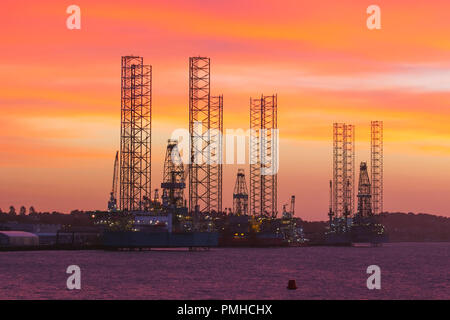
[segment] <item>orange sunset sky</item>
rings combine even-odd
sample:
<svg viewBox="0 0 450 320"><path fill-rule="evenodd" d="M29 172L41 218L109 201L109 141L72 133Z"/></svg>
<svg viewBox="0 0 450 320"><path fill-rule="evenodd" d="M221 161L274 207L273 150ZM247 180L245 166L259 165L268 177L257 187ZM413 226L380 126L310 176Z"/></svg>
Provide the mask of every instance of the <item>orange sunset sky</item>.
<svg viewBox="0 0 450 320"><path fill-rule="evenodd" d="M328 184L332 171L332 122L344 122L356 124L356 162L369 161L370 120L384 120L385 180L385 211L424 212L449 216L450 146L450 2L441 0L339 1L264 0L106 1L2 1L0 13L0 128L0 208L6 212L10 206L32 205L39 211L69 211L75 209L106 209L111 183L115 151L119 148L120 120L120 56L133 54L143 56L145 63L153 65L153 104L152 189L160 186L166 141L174 129L188 127L188 57L200 55L211 57L211 92L224 95L224 127L248 129L249 123L249 97L277 93L280 136L279 207L288 202L291 194L296 194L296 215L311 220L327 220ZM224 207L230 207L237 165L224 167ZM368 30L366 8L373 3L381 7L381 30ZM81 30L68 30L66 9L71 3L81 7Z"/></svg>

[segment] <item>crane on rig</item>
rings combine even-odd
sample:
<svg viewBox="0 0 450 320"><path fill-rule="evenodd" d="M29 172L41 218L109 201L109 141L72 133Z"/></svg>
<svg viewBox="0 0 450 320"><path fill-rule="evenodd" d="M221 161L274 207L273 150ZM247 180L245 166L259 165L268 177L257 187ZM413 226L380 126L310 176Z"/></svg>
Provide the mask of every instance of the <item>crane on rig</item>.
<svg viewBox="0 0 450 320"><path fill-rule="evenodd" d="M110 193L110 198L108 202L108 210L109 212L113 212L117 211L117 194L118 174L118 169L119 171L118 165L118 161L119 153L120 152L116 151L116 155L115 157L113 174L112 189Z"/></svg>
<svg viewBox="0 0 450 320"><path fill-rule="evenodd" d="M329 209L328 213L329 219L329 223L330 229L332 228L333 218L334 215L333 210L333 187L332 180L330 180L329 183Z"/></svg>
<svg viewBox="0 0 450 320"><path fill-rule="evenodd" d="M295 195L292 195L291 197L291 201L290 212L292 217L294 217L295 213Z"/></svg>

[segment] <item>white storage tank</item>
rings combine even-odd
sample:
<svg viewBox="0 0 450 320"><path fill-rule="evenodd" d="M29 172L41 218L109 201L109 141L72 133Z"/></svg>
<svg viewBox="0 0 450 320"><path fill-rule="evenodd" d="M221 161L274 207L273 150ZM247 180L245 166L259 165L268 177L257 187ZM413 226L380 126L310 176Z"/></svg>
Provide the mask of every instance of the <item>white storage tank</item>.
<svg viewBox="0 0 450 320"><path fill-rule="evenodd" d="M32 233L20 231L0 231L0 246L10 246L8 247L15 246L13 247L22 246L39 246L39 237Z"/></svg>

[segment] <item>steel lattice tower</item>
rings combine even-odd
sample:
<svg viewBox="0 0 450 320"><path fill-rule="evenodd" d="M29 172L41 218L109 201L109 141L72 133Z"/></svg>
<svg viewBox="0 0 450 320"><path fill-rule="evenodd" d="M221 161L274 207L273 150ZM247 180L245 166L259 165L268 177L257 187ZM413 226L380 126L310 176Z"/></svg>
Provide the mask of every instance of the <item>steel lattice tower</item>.
<svg viewBox="0 0 450 320"><path fill-rule="evenodd" d="M259 99L254 99L250 98L250 214L262 216L265 215L276 216L277 212L277 180L278 158L277 107L277 95L263 96Z"/></svg>
<svg viewBox="0 0 450 320"><path fill-rule="evenodd" d="M345 176L344 181L344 213L350 216L354 213L355 205L355 149L354 145L355 139L354 131L355 127L352 125L344 125L344 172Z"/></svg>
<svg viewBox="0 0 450 320"><path fill-rule="evenodd" d="M179 208L183 206L184 198L183 192L185 187L185 173L183 164L178 148L178 140L168 140L164 165L163 182L160 187L163 188L163 205L168 206Z"/></svg>
<svg viewBox="0 0 450 320"><path fill-rule="evenodd" d="M237 177L233 194L233 213L239 215L248 215L248 193L246 184L245 177L244 169L238 169Z"/></svg>
<svg viewBox="0 0 450 320"><path fill-rule="evenodd" d="M371 192L372 196L372 210L373 214L379 214L383 212L383 121L371 121L371 174L372 188Z"/></svg>
<svg viewBox="0 0 450 320"><path fill-rule="evenodd" d="M261 182L260 153L261 146L260 145L260 129L262 125L261 119L263 98L255 99L250 98L250 137L249 141L250 147L249 157L250 165L250 214L253 215L261 214L262 210L261 203L261 191L262 187Z"/></svg>
<svg viewBox="0 0 450 320"><path fill-rule="evenodd" d="M358 188L358 208L357 215L360 217L367 217L372 215L371 192L371 186L367 169L367 165L366 162L361 162L360 167L360 172Z"/></svg>
<svg viewBox="0 0 450 320"><path fill-rule="evenodd" d="M344 166L345 159L344 152L344 130L345 124L341 123L334 123L333 128L333 212L336 217L342 217L344 210L344 183L345 179Z"/></svg>
<svg viewBox="0 0 450 320"><path fill-rule="evenodd" d="M354 136L354 126L341 123L334 123L333 128L333 208L333 212L336 217L351 216L354 210L355 188L355 159Z"/></svg>
<svg viewBox="0 0 450 320"><path fill-rule="evenodd" d="M143 57L131 56L122 56L121 75L121 135L120 158L120 210L127 211L137 211L144 210L147 206L146 202L151 198L151 127L152 69L150 65L143 65Z"/></svg>
<svg viewBox="0 0 450 320"><path fill-rule="evenodd" d="M210 148L209 153L211 158L210 165L210 207L211 211L222 212L222 180L223 170L222 166L223 162L223 95L218 96L212 96L210 102L211 102L210 111Z"/></svg>
<svg viewBox="0 0 450 320"><path fill-rule="evenodd" d="M212 211L222 211L222 138L221 138L223 127L223 96L211 97L210 92L210 59L205 57L191 57L189 60L189 121L190 143L189 186L189 207L191 211L198 211L201 213L208 213Z"/></svg>

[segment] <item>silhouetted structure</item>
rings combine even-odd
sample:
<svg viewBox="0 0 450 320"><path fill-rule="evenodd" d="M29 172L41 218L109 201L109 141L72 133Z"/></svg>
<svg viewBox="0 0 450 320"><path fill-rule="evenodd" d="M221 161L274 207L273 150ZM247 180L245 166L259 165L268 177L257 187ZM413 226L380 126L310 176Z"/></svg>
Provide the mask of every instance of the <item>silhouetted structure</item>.
<svg viewBox="0 0 450 320"><path fill-rule="evenodd" d="M151 129L152 69L150 65L144 65L142 57L132 56L124 56L122 59L121 82L121 135L120 158L120 209L126 211L139 211L143 210L148 206L148 202L151 197Z"/></svg>
<svg viewBox="0 0 450 320"><path fill-rule="evenodd" d="M366 162L361 162L360 167L360 171L358 189L358 207L357 216L362 217L360 218L372 216L371 191L371 186L367 169L367 165Z"/></svg>
<svg viewBox="0 0 450 320"><path fill-rule="evenodd" d="M205 213L222 210L222 141L223 121L223 96L210 97L210 59L206 57L191 57L189 60L189 121L190 143L189 186L189 207L190 211L197 211L201 213Z"/></svg>
<svg viewBox="0 0 450 320"><path fill-rule="evenodd" d="M211 158L210 165L210 209L217 212L222 212L222 181L223 171L222 167L223 161L223 95L211 96L210 117L210 147L211 145L210 154Z"/></svg>
<svg viewBox="0 0 450 320"><path fill-rule="evenodd" d="M295 213L295 195L292 195L291 198L290 212L292 217L294 217Z"/></svg>
<svg viewBox="0 0 450 320"><path fill-rule="evenodd" d="M334 215L333 208L333 193L332 180L330 180L329 183L329 212L328 210L329 222L330 228L332 228L332 223Z"/></svg>
<svg viewBox="0 0 450 320"><path fill-rule="evenodd" d="M336 217L349 217L354 211L354 206L355 190L354 186L355 176L355 166L354 127L355 126L343 123L334 123L333 128L333 212Z"/></svg>
<svg viewBox="0 0 450 320"><path fill-rule="evenodd" d="M248 193L246 184L245 177L244 169L238 169L238 171L234 190L233 197L233 213L239 215L248 215Z"/></svg>
<svg viewBox="0 0 450 320"><path fill-rule="evenodd" d="M184 205L185 172L182 160L178 148L178 140L168 140L164 165L163 183L161 183L161 187L163 190L163 207L172 207L179 208Z"/></svg>
<svg viewBox="0 0 450 320"><path fill-rule="evenodd" d="M277 104L277 95L267 96L262 95L261 98L255 99L250 98L250 214L260 216L267 215L272 216L276 216L277 212L277 173L278 167Z"/></svg>
<svg viewBox="0 0 450 320"><path fill-rule="evenodd" d="M115 157L113 172L112 188L110 194L110 198L108 202L108 211L112 212L117 211L117 192L119 164L118 161L119 153L117 150Z"/></svg>
<svg viewBox="0 0 450 320"><path fill-rule="evenodd" d="M383 121L372 121L371 124L371 177L372 187L371 191L372 197L372 210L373 214L379 214L383 212Z"/></svg>

